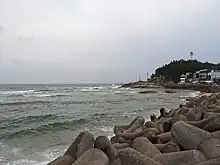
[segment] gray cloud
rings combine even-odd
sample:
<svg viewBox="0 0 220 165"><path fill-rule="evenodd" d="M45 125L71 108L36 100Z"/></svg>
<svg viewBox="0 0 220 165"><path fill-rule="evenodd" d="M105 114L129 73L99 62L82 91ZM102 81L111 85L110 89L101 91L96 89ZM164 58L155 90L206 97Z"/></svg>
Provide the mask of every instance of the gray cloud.
<svg viewBox="0 0 220 165"><path fill-rule="evenodd" d="M2 25L0 23L0 35L1 35L6 32L6 28Z"/></svg>
<svg viewBox="0 0 220 165"><path fill-rule="evenodd" d="M3 26L0 25L0 35L3 31Z"/></svg>
<svg viewBox="0 0 220 165"><path fill-rule="evenodd" d="M14 0L0 0L0 25L7 27L7 33L3 33L2 26L0 26L0 51L1 55L0 68L0 83L50 83L54 82L67 83L94 82L104 83L109 82L123 82L137 79L140 74L143 78L147 72L153 72L155 68L173 59L188 58L188 54L191 50L195 52L195 58L206 61L219 62L220 44L220 35L219 31L220 25L220 11L217 9L220 4L219 0L184 0L171 0L167 1L159 0L155 1L145 0L131 1L133 0L108 0L104 1L100 0L67 0L63 1L53 0L22 0L18 1Z"/></svg>
<svg viewBox="0 0 220 165"><path fill-rule="evenodd" d="M21 36L18 36L17 40L20 41L33 41L34 40L34 36L26 36L28 37L24 36L20 35Z"/></svg>

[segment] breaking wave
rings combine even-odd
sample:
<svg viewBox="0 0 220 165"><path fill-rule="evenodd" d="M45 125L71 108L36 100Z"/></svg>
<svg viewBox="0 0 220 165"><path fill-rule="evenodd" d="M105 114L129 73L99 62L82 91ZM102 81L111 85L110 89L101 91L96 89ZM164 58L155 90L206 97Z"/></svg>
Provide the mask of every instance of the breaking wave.
<svg viewBox="0 0 220 165"><path fill-rule="evenodd" d="M16 105L20 105L35 104L47 104L51 102L49 101L45 101L38 100L34 101L19 101L11 102L7 102L3 103L5 102L0 103L0 106L5 106Z"/></svg>
<svg viewBox="0 0 220 165"><path fill-rule="evenodd" d="M26 94L34 93L34 90L22 90L18 91L0 91L0 95L13 96L20 96Z"/></svg>
<svg viewBox="0 0 220 165"><path fill-rule="evenodd" d="M78 119L74 120L67 120L58 122L54 122L46 124L43 124L38 127L34 128L21 129L17 131L11 132L9 132L5 134L1 135L0 139L1 138L7 139L11 139L15 137L17 137L16 138L29 135L40 135L44 134L48 132L53 132L62 130L66 129L65 130L69 129L70 130L74 130L79 128L79 125L85 124L89 122L89 120L85 119Z"/></svg>

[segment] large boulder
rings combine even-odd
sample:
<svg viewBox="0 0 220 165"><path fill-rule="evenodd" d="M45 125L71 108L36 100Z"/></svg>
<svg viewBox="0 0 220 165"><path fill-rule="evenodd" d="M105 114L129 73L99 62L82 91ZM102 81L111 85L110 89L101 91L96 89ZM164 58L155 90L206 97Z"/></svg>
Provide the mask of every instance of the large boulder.
<svg viewBox="0 0 220 165"><path fill-rule="evenodd" d="M157 91L151 90L144 90L146 91L141 91L138 93L143 94L148 94L157 93Z"/></svg>

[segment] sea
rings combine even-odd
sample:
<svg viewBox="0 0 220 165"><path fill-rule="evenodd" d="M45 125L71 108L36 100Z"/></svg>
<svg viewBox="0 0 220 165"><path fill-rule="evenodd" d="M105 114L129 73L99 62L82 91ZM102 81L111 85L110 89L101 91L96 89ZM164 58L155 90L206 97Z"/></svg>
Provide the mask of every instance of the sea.
<svg viewBox="0 0 220 165"><path fill-rule="evenodd" d="M177 90L176 93L169 94L165 93L163 89L153 89L159 93L145 94L139 94L140 89L119 88L119 84L90 84L58 85L55 84L51 85L0 85L0 165L44 165L63 154L68 147L81 131L89 131L96 137L102 135L110 137L113 136L113 127L117 124L126 124L139 115L148 120L151 114L159 115L159 108L164 108L168 110L175 108L186 102L185 98L189 96L196 96L199 92Z"/></svg>

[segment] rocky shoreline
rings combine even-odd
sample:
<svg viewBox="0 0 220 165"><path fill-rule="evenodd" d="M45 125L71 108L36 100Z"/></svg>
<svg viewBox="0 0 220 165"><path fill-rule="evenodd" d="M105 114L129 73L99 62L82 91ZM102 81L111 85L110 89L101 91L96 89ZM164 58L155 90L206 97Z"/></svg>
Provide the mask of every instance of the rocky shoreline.
<svg viewBox="0 0 220 165"><path fill-rule="evenodd" d="M142 89L157 88L174 89L190 90L194 90L209 93L213 93L220 92L220 86L217 86L205 84L185 84L167 83L154 83L156 82L150 83L146 81L139 81L137 82L132 82L125 84L124 84L120 87L125 88L137 88Z"/></svg>
<svg viewBox="0 0 220 165"><path fill-rule="evenodd" d="M198 97L188 99L187 105L180 105L179 108L166 111L164 108L160 109L160 116L157 117L152 114L149 121L145 121L144 117L138 116L130 123L125 125L116 125L113 130L115 135L110 139L105 136L100 136L95 139L93 135L86 131L80 133L63 155L47 165L178 165L220 165L220 93L217 93L209 95L205 95Z"/></svg>

